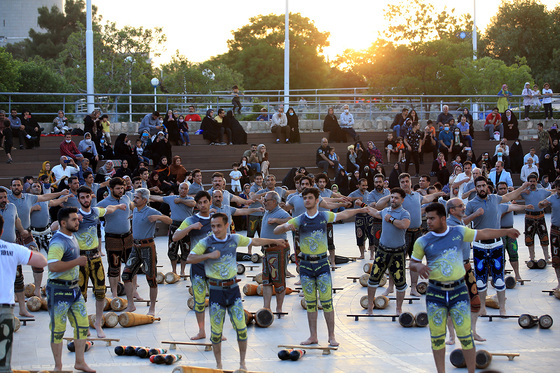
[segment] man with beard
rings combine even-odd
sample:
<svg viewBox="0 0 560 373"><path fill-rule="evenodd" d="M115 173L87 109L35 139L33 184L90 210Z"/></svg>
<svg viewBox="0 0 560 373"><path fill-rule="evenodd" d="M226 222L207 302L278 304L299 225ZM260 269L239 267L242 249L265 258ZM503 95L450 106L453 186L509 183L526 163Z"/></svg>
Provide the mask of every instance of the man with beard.
<svg viewBox="0 0 560 373"><path fill-rule="evenodd" d="M234 194L231 194L229 191L225 190L225 179L222 173L218 172L214 172L212 176L212 188L207 191L211 195L214 190L221 190L223 193L223 204L229 205L233 202L239 205L251 205L254 201L250 199L246 200Z"/></svg>
<svg viewBox="0 0 560 373"><path fill-rule="evenodd" d="M199 212L196 214L184 220L175 232L173 236L173 241L178 241L189 235L192 248L195 247L199 241L211 234L210 214L211 198L210 194L205 191L199 191L195 197L196 206ZM206 339L204 317L205 305L205 297L207 290L207 280L203 263L191 264L190 276L194 299L194 309L199 330L197 334L191 338L191 340Z"/></svg>
<svg viewBox="0 0 560 373"><path fill-rule="evenodd" d="M264 209L259 209L263 205L256 199L261 199L261 197L256 197L259 192L264 190L263 183L264 179L262 174L259 172L254 175L254 181L251 186L249 196L254 202L248 207L255 209L252 213L249 214L247 222L247 237L252 238L255 236L255 233L260 233ZM251 250L251 245L248 249ZM231 219L230 222L231 225Z"/></svg>
<svg viewBox="0 0 560 373"><path fill-rule="evenodd" d="M133 210L132 223L133 247L124 269L122 277L125 287L128 303L127 312L134 312L136 309L134 302L135 284L132 283L141 265L145 274L146 280L150 288L149 296L150 300L150 306L147 314L154 316L158 290L156 278L156 272L157 254L154 239L157 221L160 221L165 224L169 225L173 222L170 217L163 215L158 211L148 206L147 207L150 197L150 191L144 188L140 188L135 191L134 200L135 209Z"/></svg>
<svg viewBox="0 0 560 373"><path fill-rule="evenodd" d="M505 203L500 204L501 219L501 223L500 225L502 229L506 229L513 228L514 222L514 212L525 211L525 209L533 209L533 205L522 205L514 204L510 201ZM517 239L511 238L505 235L502 239L512 267L515 275L516 280L521 280L519 269L518 252L518 246ZM500 197L508 193L508 187L506 182L503 181L498 183L497 188L497 193Z"/></svg>
<svg viewBox="0 0 560 373"><path fill-rule="evenodd" d="M426 301L433 354L437 371L445 373L445 341L446 327L448 315L452 318L463 352L469 373L474 373L476 368L475 347L472 334L469 313L469 294L464 280L465 272L463 261L464 256L462 242L471 242L477 239L483 242L507 235L514 238L520 235L516 229L490 229L474 230L461 226L447 226L445 207L439 203L432 203L426 207L427 221L429 232L416 241L410 263L410 270L416 272L423 278L429 278L429 283L426 295ZM427 260L427 265L422 264L422 260L425 255Z"/></svg>
<svg viewBox="0 0 560 373"><path fill-rule="evenodd" d="M505 302L504 261L503 244L500 237L491 239L481 239L474 241L473 248L473 255L475 267L475 273L480 299L486 300L488 276L490 270L492 277L492 283L496 289L501 315L506 315ZM477 192L477 196L472 200L467 203L466 212L466 216L463 220L464 224L469 224L472 220L474 229L484 229L489 228L496 229L500 229L501 211L498 204L514 200L520 197L521 193L528 188L529 183L525 183L519 188L514 191L502 196L488 194L488 186L486 177L480 176L475 181L475 185ZM486 314L486 307L485 302L481 302L481 307L478 316Z"/></svg>
<svg viewBox="0 0 560 373"><path fill-rule="evenodd" d="M77 191L80 186L79 180L77 176L71 176L67 181L69 189L69 195L68 193L69 198L67 200L63 205L63 207L73 207L80 208L80 204L78 200Z"/></svg>
<svg viewBox="0 0 560 373"><path fill-rule="evenodd" d="M118 209L125 210L126 208L125 204L115 205L111 205L106 208L91 207L92 195L92 190L85 186L81 186L77 191L78 200L80 205L79 216L81 219L78 230L74 234L78 242L80 250L80 255L87 257L87 264L79 266L79 282L80 290L85 301L87 301L87 293L88 279L92 279L93 290L96 300L96 318L95 327L98 338L105 338L101 323L102 323L104 303L106 290L104 270L99 248L100 244L97 234L97 227L100 218L113 213ZM57 229L59 224L55 223L52 229Z"/></svg>
<svg viewBox="0 0 560 373"><path fill-rule="evenodd" d="M368 194L366 199L364 202L375 209L378 201L382 198L391 195L389 189L384 188L384 177L381 173L374 176L374 189ZM371 223L372 240L370 243L370 260L373 260L374 253L376 249L379 245L379 240L381 236L382 220L372 216L372 220L367 224Z"/></svg>
<svg viewBox="0 0 560 373"><path fill-rule="evenodd" d="M318 189L320 193L320 197L325 198L341 198L343 197L340 193L335 193L331 190L326 188L328 181L328 176L324 173L319 173L315 178L315 182ZM333 223L327 223L327 236L328 244L329 260L331 267L335 268L335 257L336 259L335 251L336 249L334 243L334 227ZM319 206L319 211L330 211L323 207Z"/></svg>
<svg viewBox="0 0 560 373"><path fill-rule="evenodd" d="M372 230L373 226L371 216L367 214L360 214L356 215L355 226L355 233L357 246L359 247L360 255L359 259L365 259L365 242L367 238L369 244L370 256L370 260L373 260L373 234ZM365 201L369 193L368 188L368 182L366 178L361 178L358 183L358 189L349 194L348 197L352 199L353 202L357 200Z"/></svg>
<svg viewBox="0 0 560 373"><path fill-rule="evenodd" d="M538 177L537 174L532 173L527 178L527 182L530 184L528 190L521 194L521 198L525 199L525 203L534 206L532 209L526 209L525 214L525 243L529 250L529 256L531 261L535 261L535 248L534 237L537 233L541 244L545 260L549 263L550 262L550 258L548 250L549 241L548 232L544 215L544 210L539 207L539 203L551 195L551 192L543 188L537 188Z"/></svg>
<svg viewBox="0 0 560 373"><path fill-rule="evenodd" d="M248 208L236 208L229 205L223 204L223 192L220 190L214 190L212 194L212 204L210 208L216 213L221 213L225 214L228 218L228 223L231 224L232 220L232 216L245 216L257 212L264 213L264 207Z"/></svg>
<svg viewBox="0 0 560 373"><path fill-rule="evenodd" d="M177 264L180 259L181 271L181 275L185 275L186 260L189 252L189 245L188 238L180 240L176 242L172 239L175 232L185 219L193 215L193 208L197 205L193 197L189 196L189 188L188 183L184 182L179 185L179 195L161 196L150 195L150 201L158 202L167 204L170 209L172 222L169 227L168 238L168 256L171 262L172 268L172 272L177 273ZM179 256L179 248L181 252Z"/></svg>
<svg viewBox="0 0 560 373"><path fill-rule="evenodd" d="M109 184L110 194L96 205L99 207L106 208L111 205L125 204L126 210L117 210L116 212L105 217L105 247L107 254L109 285L110 284L113 299L118 296L117 292L119 280L121 275L121 263L126 263L131 252L133 241L131 230L131 222L130 220L132 204L128 197L124 195L125 186L123 178L115 177L110 180ZM139 299L136 293L136 298Z"/></svg>
<svg viewBox="0 0 560 373"><path fill-rule="evenodd" d="M437 192L423 196L420 193L412 191L411 176L407 173L400 173L399 178L400 188L404 190L406 194L402 207L410 213L410 225L407 230L406 235L406 239L407 253L410 258L415 241L422 235L421 229L422 219L421 206L431 202L446 193L441 192ZM410 294L413 296L420 296L416 289L418 281L418 273L414 272L410 272L411 282L411 289ZM389 196L381 198L376 205L376 209L380 210L386 206L389 201ZM393 292L393 282L390 277L388 289L382 294L386 296Z"/></svg>
<svg viewBox="0 0 560 373"><path fill-rule="evenodd" d="M8 193L8 200L16 206L18 215L24 230L29 232L31 224L30 219L32 206L39 202L49 201L61 196L69 195L67 190L56 193L52 193L40 195L31 194L27 193L23 193L23 183L21 179L17 178L13 178L11 181L11 193ZM34 268L33 272L35 288L35 295L41 297L40 291L44 269L42 268ZM19 239L21 244L22 244L28 248L36 251L38 250L37 245L34 241L32 235L23 234ZM20 281L24 281L23 276Z"/></svg>
<svg viewBox="0 0 560 373"><path fill-rule="evenodd" d="M80 256L80 249L77 241L73 234L78 231L80 223L76 208L62 208L58 213L59 230L54 234L49 246L49 250L47 259L49 272L46 290L50 320L51 335L50 340L55 363L54 370L62 370L62 342L66 327L66 321L69 317L74 328L75 358L74 369L96 373L86 363L84 359L85 345L89 327L87 317L87 309L79 287L79 266L85 266L87 262L87 256Z"/></svg>
<svg viewBox="0 0 560 373"><path fill-rule="evenodd" d="M407 286L406 281L405 263L406 253L406 230L410 224L410 214L401 206L407 194L400 188L392 188L390 198L391 202L391 206L380 211L370 208L368 214L382 221L382 229L378 247L376 252L372 270L368 282L368 308L367 312L370 316L373 312L375 294L381 278L388 268L390 277L392 278L397 290L396 305L396 315L402 314L402 305Z"/></svg>

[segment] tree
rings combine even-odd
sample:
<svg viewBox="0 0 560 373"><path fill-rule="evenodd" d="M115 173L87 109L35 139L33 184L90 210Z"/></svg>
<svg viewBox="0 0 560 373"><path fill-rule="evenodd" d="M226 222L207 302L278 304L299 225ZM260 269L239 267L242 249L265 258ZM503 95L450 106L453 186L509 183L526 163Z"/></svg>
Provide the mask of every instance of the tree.
<svg viewBox="0 0 560 373"><path fill-rule="evenodd" d="M462 94L469 95L496 95L499 91L504 83L511 87L523 87L525 82L532 81L531 71L524 58L519 59L519 63L515 63L509 66L503 61L488 57L485 57L475 60L467 58L455 61L455 65L460 76L459 81L459 86Z"/></svg>
<svg viewBox="0 0 560 373"><path fill-rule="evenodd" d="M502 2L497 14L493 18L481 40L481 47L483 55L502 60L508 65L516 63L518 57L524 57L531 69L536 79L543 80L558 76L559 66L551 64L555 49L559 49L556 42L560 36L560 7L550 14L544 5L534 0L512 0ZM515 87L509 86L513 89L517 88L520 94L523 86Z"/></svg>
<svg viewBox="0 0 560 373"><path fill-rule="evenodd" d="M0 76L0 92L6 92L17 91L19 88L19 81L20 73L18 67L18 63L9 52L7 52L4 48L0 47L0 71L2 72Z"/></svg>
<svg viewBox="0 0 560 373"><path fill-rule="evenodd" d="M244 77L245 85L248 89L283 89L284 53L284 15L268 14L250 18L250 24L244 26L233 33L233 39L228 41L228 52L212 60L223 63L230 68L241 73ZM290 13L290 84L292 88L320 87L325 85L329 67L323 56L323 48L329 45L328 38L330 33L319 31L311 20L298 13Z"/></svg>
<svg viewBox="0 0 560 373"><path fill-rule="evenodd" d="M32 29L29 30L29 38L23 41L9 46L8 50L12 52L18 59L26 60L38 56L48 59L55 59L64 49L67 41L71 34L83 28L86 23L85 0L65 0L64 13L55 5L50 10L46 7L40 7L38 10L39 15L37 20L38 26L46 30L46 32L38 32ZM95 17L97 9L94 5L92 9L94 25L101 20Z"/></svg>

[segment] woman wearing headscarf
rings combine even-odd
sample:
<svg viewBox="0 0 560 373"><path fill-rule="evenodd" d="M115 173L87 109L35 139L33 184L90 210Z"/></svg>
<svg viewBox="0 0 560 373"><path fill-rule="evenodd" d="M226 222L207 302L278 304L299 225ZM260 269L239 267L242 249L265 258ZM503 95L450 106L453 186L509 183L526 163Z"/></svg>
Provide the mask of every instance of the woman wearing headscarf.
<svg viewBox="0 0 560 373"><path fill-rule="evenodd" d="M132 176L132 170L129 166L129 164L128 160L124 159L123 159L121 163L121 167L116 171L115 176L123 178L125 176L133 177Z"/></svg>
<svg viewBox="0 0 560 373"><path fill-rule="evenodd" d="M524 88L522 92L524 109L524 118L527 122L530 119L529 116L531 106L533 103L533 91L531 88L530 82L526 82L524 86Z"/></svg>
<svg viewBox="0 0 560 373"><path fill-rule="evenodd" d="M92 168L94 171L97 167L97 163L99 159L97 149L95 144L92 139L92 135L87 131L84 135L84 139L80 141L78 145L78 149L85 158L89 159Z"/></svg>
<svg viewBox="0 0 560 373"><path fill-rule="evenodd" d="M507 84L503 84L501 89L498 93L497 96L499 97L497 101L497 106L500 114L501 113L505 113L505 112L509 107L509 105L508 98L511 97L511 92L509 92Z"/></svg>
<svg viewBox="0 0 560 373"><path fill-rule="evenodd" d="M52 184L55 182L55 178L51 170L51 165L49 161L45 161L42 163L42 167L40 171L38 176L40 177L43 175L47 175L48 177L48 183Z"/></svg>
<svg viewBox="0 0 560 373"><path fill-rule="evenodd" d="M126 133L121 133L115 141L114 150L114 154L116 159L127 160L129 165L133 168L135 167L137 161L137 157L130 141L128 138Z"/></svg>
<svg viewBox="0 0 560 373"><path fill-rule="evenodd" d="M372 141L369 141L367 147L367 153L368 159L371 159L371 156L375 156L375 158L379 163L383 163L383 158L382 154Z"/></svg>
<svg viewBox="0 0 560 373"><path fill-rule="evenodd" d="M287 115L288 126L290 129L289 141L292 143L299 143L301 142L300 138L299 127L299 120L297 115L292 107L291 106L288 110Z"/></svg>
<svg viewBox="0 0 560 373"><path fill-rule="evenodd" d="M231 140L233 144L247 144L247 134L242 126L239 122L235 117L232 110L228 110L226 114L225 121L225 125L231 129L232 135L232 140Z"/></svg>
<svg viewBox="0 0 560 373"><path fill-rule="evenodd" d="M400 187L399 176L401 174L400 163L399 162L395 163L389 177L388 183L389 181L389 188L391 189L396 187Z"/></svg>
<svg viewBox="0 0 560 373"><path fill-rule="evenodd" d="M346 172L346 171L342 168L338 170L338 171L335 178L335 184L338 185L339 193L346 196L350 194L348 176Z"/></svg>
<svg viewBox="0 0 560 373"><path fill-rule="evenodd" d="M150 190L151 194L160 195L164 194L163 193L162 188L161 190L162 184L159 179L159 175L157 171L152 171L147 182L148 189Z"/></svg>
<svg viewBox="0 0 560 373"><path fill-rule="evenodd" d="M172 163L170 167L169 167L172 178L178 183L182 183L185 179L187 174L187 170L181 165L181 158L179 155L175 155L172 160Z"/></svg>
<svg viewBox="0 0 560 373"><path fill-rule="evenodd" d="M176 145L180 143L180 138L178 125L177 118L173 112L170 108L165 115L163 121L163 123L167 130L171 144Z"/></svg>
<svg viewBox="0 0 560 373"><path fill-rule="evenodd" d="M163 131L159 131L157 134L155 139L152 144L151 149L152 147L151 158L154 165L158 163L162 157L166 156L169 160L172 154L171 150L171 146L166 135Z"/></svg>
<svg viewBox="0 0 560 373"><path fill-rule="evenodd" d="M166 156L162 156L158 164L153 170L159 174L159 180L161 184L160 188L166 195L173 190L174 180L169 167L168 163L168 159Z"/></svg>
<svg viewBox="0 0 560 373"><path fill-rule="evenodd" d="M207 109L206 115L203 119L201 123L200 129L202 130L203 139L208 140L212 146L214 143L221 143L221 138L220 127L214 118L214 109Z"/></svg>
<svg viewBox="0 0 560 373"><path fill-rule="evenodd" d="M269 155L264 144L259 144L257 148L257 156L259 160L259 162L261 166L261 174L262 172L264 178L268 177L270 164L269 159Z"/></svg>
<svg viewBox="0 0 560 373"><path fill-rule="evenodd" d="M514 140L518 139L520 134L518 126L518 121L514 113L509 109L507 109L502 117L502 121L504 129L504 138L510 140Z"/></svg>
<svg viewBox="0 0 560 373"><path fill-rule="evenodd" d="M109 178L112 178L116 173L113 162L111 160L107 160L103 166L98 169L95 182L100 183L105 181Z"/></svg>
<svg viewBox="0 0 560 373"><path fill-rule="evenodd" d="M433 161L432 166L431 176L436 176L438 181L443 185L447 185L449 181L450 174L446 163L444 154L439 151L437 158Z"/></svg>
<svg viewBox="0 0 560 373"><path fill-rule="evenodd" d="M329 134L328 140L333 143L336 142L346 142L346 134L342 130L339 124L336 115L334 114L334 110L331 106L328 110L328 114L325 116L323 124L323 131Z"/></svg>

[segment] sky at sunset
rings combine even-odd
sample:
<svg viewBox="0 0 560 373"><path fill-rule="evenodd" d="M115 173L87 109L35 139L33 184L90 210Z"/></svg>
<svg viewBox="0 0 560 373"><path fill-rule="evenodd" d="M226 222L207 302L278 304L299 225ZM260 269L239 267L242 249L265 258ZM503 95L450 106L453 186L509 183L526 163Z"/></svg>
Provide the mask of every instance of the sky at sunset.
<svg viewBox="0 0 560 373"><path fill-rule="evenodd" d="M155 2L146 0L125 1L105 0L92 0L105 20L116 22L118 26L162 27L167 37L166 49L160 58L155 60L157 64L168 61L177 49L192 62L202 62L211 57L227 51L227 40L232 38L232 32L249 23L249 18L262 14L285 14L286 0L208 0L204 1L182 0L160 0ZM324 51L328 58L333 59L347 48L360 49L368 48L387 24L384 18L384 10L388 4L397 4L401 1L378 0L370 1L359 0L351 1L321 0L289 0L290 12L299 13L315 21L316 27L321 31L330 31L330 46ZM477 27L484 29L498 9L502 0L476 0ZM449 9L454 7L457 14L472 13L474 1L464 0L431 0L434 7L439 10L445 6ZM542 0L549 10L554 8L559 2L552 0Z"/></svg>

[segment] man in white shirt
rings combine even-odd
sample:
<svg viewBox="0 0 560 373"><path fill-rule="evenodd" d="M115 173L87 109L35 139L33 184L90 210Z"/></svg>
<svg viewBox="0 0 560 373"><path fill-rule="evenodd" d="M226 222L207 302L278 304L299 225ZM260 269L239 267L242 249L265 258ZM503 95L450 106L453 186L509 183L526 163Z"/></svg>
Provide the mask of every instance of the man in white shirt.
<svg viewBox="0 0 560 373"><path fill-rule="evenodd" d="M13 312L14 302L14 283L16 276L16 268L20 265L30 265L34 267L43 268L48 264L46 258L38 252L33 252L23 246L0 240L0 329L3 333L0 333L0 371L4 372L6 371L11 372L11 360L13 340L14 325L15 325ZM4 219L0 215L0 236L3 232ZM14 229L13 226L6 228Z"/></svg>
<svg viewBox="0 0 560 373"><path fill-rule="evenodd" d="M525 165L527 162L528 158L532 158L536 167L539 167L539 158L536 154L535 155L536 151L534 147L531 147L529 153L525 155L523 160Z"/></svg>
<svg viewBox="0 0 560 373"><path fill-rule="evenodd" d="M63 177L68 178L74 174L76 174L80 171L73 159L66 156L60 156L60 164L52 168L52 172L55 178L57 185Z"/></svg>
<svg viewBox="0 0 560 373"><path fill-rule="evenodd" d="M349 111L349 105L344 105L343 107L343 111L340 116L339 123L341 129L352 137L354 141L358 141L359 137L356 133L354 129L353 130L354 120L353 116Z"/></svg>
<svg viewBox="0 0 560 373"><path fill-rule="evenodd" d="M463 168L464 172L459 174L455 179L452 185L452 188L459 188L457 196L462 199L462 195L465 187L468 183L473 181L472 172L472 164L470 161L466 161L463 166Z"/></svg>
<svg viewBox="0 0 560 373"><path fill-rule="evenodd" d="M280 143L280 136L282 133L284 134L285 142L289 144L289 128L287 125L287 117L285 113L284 114L284 109L283 105L279 105L278 110L271 118L271 132L276 135L276 143Z"/></svg>
<svg viewBox="0 0 560 373"><path fill-rule="evenodd" d="M532 173L539 175L538 167L536 167L533 163L533 158L529 157L528 159L527 157L527 163L523 166L521 170L520 177L521 181L525 182L527 181L527 177Z"/></svg>

